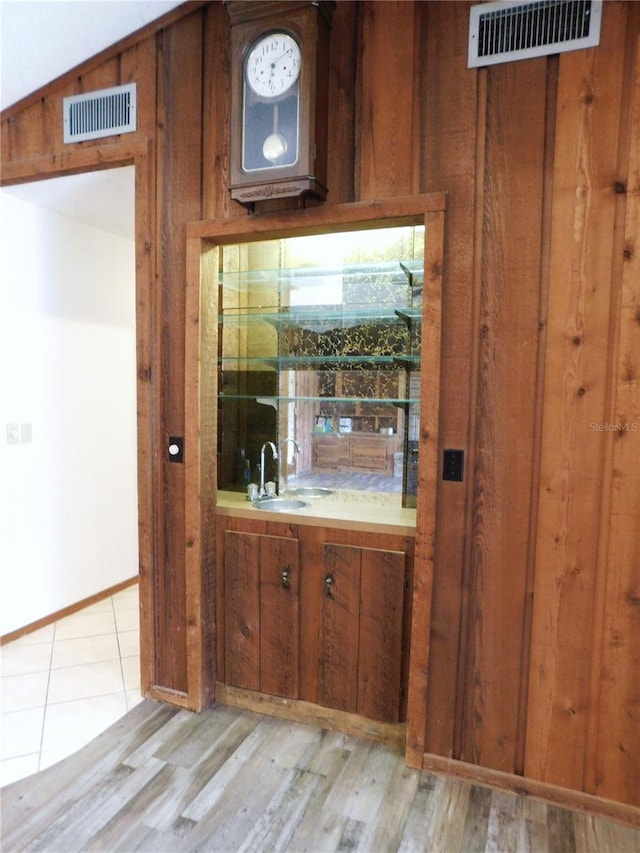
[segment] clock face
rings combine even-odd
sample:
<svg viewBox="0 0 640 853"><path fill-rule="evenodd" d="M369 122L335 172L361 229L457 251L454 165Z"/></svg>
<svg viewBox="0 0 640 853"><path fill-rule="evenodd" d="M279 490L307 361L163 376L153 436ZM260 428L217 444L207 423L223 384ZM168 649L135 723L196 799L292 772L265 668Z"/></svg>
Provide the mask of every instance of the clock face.
<svg viewBox="0 0 640 853"><path fill-rule="evenodd" d="M290 36L282 33L273 33L259 39L252 48L248 56L245 67L246 81L250 89L258 96L265 99L276 99L285 94L296 82L300 73L301 55L299 44Z"/></svg>

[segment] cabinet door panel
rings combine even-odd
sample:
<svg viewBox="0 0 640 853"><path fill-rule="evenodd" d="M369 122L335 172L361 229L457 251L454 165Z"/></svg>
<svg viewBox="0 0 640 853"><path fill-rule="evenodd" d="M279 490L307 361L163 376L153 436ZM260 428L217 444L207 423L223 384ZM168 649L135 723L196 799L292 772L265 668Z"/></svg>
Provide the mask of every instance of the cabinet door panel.
<svg viewBox="0 0 640 853"><path fill-rule="evenodd" d="M391 723L398 722L400 717L400 695L402 676L401 669L405 563L405 552L378 550L363 548L361 554L358 690L358 713L371 718Z"/></svg>
<svg viewBox="0 0 640 853"><path fill-rule="evenodd" d="M360 548L342 545L324 544L323 549L323 560L325 572L322 606L318 703L349 712L357 712L358 627L360 588Z"/></svg>
<svg viewBox="0 0 640 853"><path fill-rule="evenodd" d="M386 470L388 466L387 459L387 444L385 439L354 436L351 440L351 467L360 468L364 468L370 470Z"/></svg>
<svg viewBox="0 0 640 853"><path fill-rule="evenodd" d="M259 577L260 535L226 530L225 538L225 680L229 685L254 690L260 690L260 626Z"/></svg>
<svg viewBox="0 0 640 853"><path fill-rule="evenodd" d="M292 698L298 698L299 686L299 540L265 535L260 538L260 602L261 608L260 639L261 692Z"/></svg>
<svg viewBox="0 0 640 853"><path fill-rule="evenodd" d="M346 436L335 435L321 436L313 435L313 464L315 468L335 470L344 467L348 467L350 450L349 438Z"/></svg>

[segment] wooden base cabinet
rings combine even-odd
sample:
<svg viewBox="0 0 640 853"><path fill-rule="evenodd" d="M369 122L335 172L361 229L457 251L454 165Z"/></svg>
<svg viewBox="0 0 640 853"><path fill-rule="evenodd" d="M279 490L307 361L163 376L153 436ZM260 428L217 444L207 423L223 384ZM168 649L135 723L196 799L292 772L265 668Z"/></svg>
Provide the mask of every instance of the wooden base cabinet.
<svg viewBox="0 0 640 853"><path fill-rule="evenodd" d="M305 701L386 723L398 723L406 717L404 686L406 682L410 576L412 570L413 538L409 537L223 518L218 520L218 565L225 567L218 584L218 635L222 640L218 653L219 680L229 687Z"/></svg>

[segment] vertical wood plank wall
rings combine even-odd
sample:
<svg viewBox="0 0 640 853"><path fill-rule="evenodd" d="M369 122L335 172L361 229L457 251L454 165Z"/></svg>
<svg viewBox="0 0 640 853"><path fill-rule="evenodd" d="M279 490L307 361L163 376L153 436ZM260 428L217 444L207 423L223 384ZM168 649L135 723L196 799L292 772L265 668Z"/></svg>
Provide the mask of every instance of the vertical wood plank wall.
<svg viewBox="0 0 640 853"><path fill-rule="evenodd" d="M612 15L597 54L579 53L560 56L557 108L557 129L553 175L554 197L551 230L550 278L537 547L530 680L530 693L537 698L528 713L527 739L546 747L527 753L527 769L560 785L576 787L583 779L590 696L590 665L597 653L596 614L602 603L594 600L599 574L606 569L599 559L600 515L606 478L607 432L590 432L590 424L602 424L613 420L607 393L614 339L611 329L611 309L619 299L620 274L612 281L616 204L615 182L617 178L618 136L623 98L629 91L623 78L624 62L625 20Z"/></svg>
<svg viewBox="0 0 640 853"><path fill-rule="evenodd" d="M426 751L640 806L640 705L638 700L640 631L640 427L640 227L640 3L605 2L600 47L474 71L466 68L469 2L338 2L333 21L329 129L329 196L327 204L442 190L448 193L445 229L440 424L441 446L466 450L465 483L439 482L424 744ZM229 25L222 3L191 3L164 23L66 76L2 115L2 182L11 183L129 162L136 163L141 561L143 616L143 681L152 694L191 706L187 634L195 629L185 591L185 471L167 460L167 436L193 434L184 411L186 221L248 216L228 195ZM130 81L138 82L138 129L135 134L68 146L62 144L61 97ZM213 573L202 586L202 596L212 595Z"/></svg>
<svg viewBox="0 0 640 853"><path fill-rule="evenodd" d="M486 80L486 133L482 211L480 282L476 373L471 379L478 384L472 438L475 443L472 516L470 530L470 558L465 579L469 594L466 612L465 641L468 651L462 683L469 685L462 700L460 756L465 760L512 772L516 764L520 676L525 620L528 542L531 519L531 483L536 419L536 376L539 323L542 194L545 130L546 61L512 63ZM518 94L528 90L526 99Z"/></svg>
<svg viewBox="0 0 640 853"><path fill-rule="evenodd" d="M626 472L640 472L640 442L637 434L620 431L608 436L610 512L602 520L607 526L607 539L602 549L603 569L603 587L597 605L602 609L601 652L600 665L593 674L593 712L589 722L592 734L589 757L594 763L592 784L594 791L616 800L627 799L629 781L638 788L638 666L637 651L640 647L640 596L640 538L639 534L640 490L637 479L630 489L625 484ZM610 376L613 423L632 424L640 422L640 63L636 60L630 101L629 154L625 185L630 202L622 214L622 267L620 287L614 307L614 332L617 337L617 350ZM640 37L635 36L636 59L640 55Z"/></svg>
<svg viewBox="0 0 640 853"><path fill-rule="evenodd" d="M158 36L158 127L157 140L158 162L158 211L155 247L159 277L162 289L161 333L162 361L160 365L162 388L162 432L167 446L168 436L185 436L184 394L185 314L184 282L186 278L185 222L201 216L202 112L202 23L200 15L183 18ZM156 603L154 609L157 634L165 639L155 650L156 682L187 694L185 563L184 552L185 502L183 465L169 463L164 466L163 503L160 513L164 525L163 552L165 570L155 578Z"/></svg>

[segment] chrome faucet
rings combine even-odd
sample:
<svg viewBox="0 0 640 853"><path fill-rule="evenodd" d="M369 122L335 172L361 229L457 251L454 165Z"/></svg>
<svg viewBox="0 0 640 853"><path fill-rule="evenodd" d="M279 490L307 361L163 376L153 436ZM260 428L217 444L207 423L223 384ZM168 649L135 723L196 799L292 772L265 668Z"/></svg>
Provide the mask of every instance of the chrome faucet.
<svg viewBox="0 0 640 853"><path fill-rule="evenodd" d="M286 437L279 442L280 452L278 474L278 494L281 495L286 492L287 480L286 468L287 464L286 455L283 451L282 447L288 443L292 443L294 447L294 453L301 454L301 448L298 442L292 437Z"/></svg>
<svg viewBox="0 0 640 853"><path fill-rule="evenodd" d="M265 487L265 449L268 445L272 452L273 461L278 460L278 453L275 444L271 440L262 445L261 452L261 467L259 497L265 497L267 494Z"/></svg>

